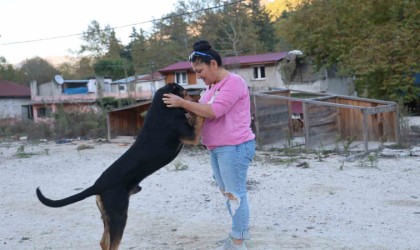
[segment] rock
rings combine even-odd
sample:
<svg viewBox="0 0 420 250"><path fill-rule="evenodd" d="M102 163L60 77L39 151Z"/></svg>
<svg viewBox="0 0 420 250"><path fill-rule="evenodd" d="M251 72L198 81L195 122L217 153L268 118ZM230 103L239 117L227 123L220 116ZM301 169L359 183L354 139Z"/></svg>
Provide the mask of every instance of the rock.
<svg viewBox="0 0 420 250"><path fill-rule="evenodd" d="M381 156L390 157L403 157L410 156L410 151L408 150L398 149L394 149L384 148L380 153Z"/></svg>
<svg viewBox="0 0 420 250"><path fill-rule="evenodd" d="M410 155L415 156L420 156L420 147L412 147L414 148L410 149Z"/></svg>

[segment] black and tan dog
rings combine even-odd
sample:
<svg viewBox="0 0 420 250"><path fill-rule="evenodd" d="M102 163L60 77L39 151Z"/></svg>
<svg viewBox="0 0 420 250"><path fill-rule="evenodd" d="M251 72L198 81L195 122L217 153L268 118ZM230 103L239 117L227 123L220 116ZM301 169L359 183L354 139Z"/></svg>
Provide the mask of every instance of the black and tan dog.
<svg viewBox="0 0 420 250"><path fill-rule="evenodd" d="M190 144L198 144L198 140L203 119L199 117L194 119L188 118L185 110L180 108L169 108L163 103L162 98L164 93L172 93L186 99L192 100L185 90L185 89L174 83L166 85L158 90L155 95L146 116L145 122L136 139L132 146L110 166L105 170L92 186L77 194L60 200L52 200L45 197L37 187L36 193L40 201L45 205L51 207L62 207L82 200L91 196L96 195L96 203L102 215L102 219L104 224L104 232L100 244L102 249L111 250L118 249L125 229L130 195L138 192L142 189L138 184L145 178L169 163L177 156L185 143ZM191 120L195 120L193 125Z"/></svg>

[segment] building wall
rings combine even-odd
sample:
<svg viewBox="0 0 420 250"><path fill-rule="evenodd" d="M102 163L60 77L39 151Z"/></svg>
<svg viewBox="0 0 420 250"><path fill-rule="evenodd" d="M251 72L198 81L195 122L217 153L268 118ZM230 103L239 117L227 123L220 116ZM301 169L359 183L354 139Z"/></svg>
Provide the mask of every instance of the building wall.
<svg viewBox="0 0 420 250"><path fill-rule="evenodd" d="M336 70L332 69L327 69L323 68L316 72L311 64L299 64L294 73L292 82L287 86L282 82L280 87L286 89L302 91L320 93L327 93L341 95L352 96L356 95L354 81L351 77L342 77L337 74ZM280 72L279 74L281 79Z"/></svg>
<svg viewBox="0 0 420 250"><path fill-rule="evenodd" d="M22 105L26 105L30 103L30 99L29 97L27 98L0 98L0 119L3 118L11 118L21 120L22 118Z"/></svg>
<svg viewBox="0 0 420 250"><path fill-rule="evenodd" d="M62 89L61 85L57 84L52 81L50 82L41 84L37 84L36 89L37 87L36 95L41 96L53 96L62 95Z"/></svg>
<svg viewBox="0 0 420 250"><path fill-rule="evenodd" d="M58 111L59 105L63 108L63 111L68 112L79 112L83 113L90 112L97 112L99 111L98 106L94 103L55 103L51 104L33 104L33 118L34 122L47 122L51 123L55 120L53 114ZM40 114L40 110L44 110L45 114Z"/></svg>
<svg viewBox="0 0 420 250"><path fill-rule="evenodd" d="M265 91L271 88L280 88L283 84L280 73L278 70L278 65L274 64L264 65L265 64L257 65L249 66L238 68L228 68L228 70L241 76L245 79L252 92ZM254 67L259 66L265 66L265 79L254 79Z"/></svg>
<svg viewBox="0 0 420 250"><path fill-rule="evenodd" d="M322 69L318 72L314 72L312 65L302 64L297 69L292 83L287 86L283 82L280 71L280 63L275 64L259 64L241 67L235 66L227 66L226 69L243 77L250 88L251 92L269 91L272 88L282 88L286 89L322 93L327 93L350 96L355 95L355 86L352 78L348 77L340 77L330 70ZM254 79L254 67L265 66L265 79ZM188 83L191 85L202 83L202 81L196 79L196 73L189 71L188 74ZM166 73L166 82L173 82L174 73Z"/></svg>

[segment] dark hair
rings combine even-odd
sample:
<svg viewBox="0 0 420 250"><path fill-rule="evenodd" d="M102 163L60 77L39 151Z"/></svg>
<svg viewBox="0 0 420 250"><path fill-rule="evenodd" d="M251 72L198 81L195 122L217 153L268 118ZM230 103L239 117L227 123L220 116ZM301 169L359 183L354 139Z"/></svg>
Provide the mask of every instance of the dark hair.
<svg viewBox="0 0 420 250"><path fill-rule="evenodd" d="M204 63L209 64L211 60L215 60L217 62L218 66L222 66L222 61L220 55L214 50L212 48L209 42L205 40L201 40L193 44L193 50L189 58L190 61L193 62L199 61ZM196 55L195 52L200 52Z"/></svg>

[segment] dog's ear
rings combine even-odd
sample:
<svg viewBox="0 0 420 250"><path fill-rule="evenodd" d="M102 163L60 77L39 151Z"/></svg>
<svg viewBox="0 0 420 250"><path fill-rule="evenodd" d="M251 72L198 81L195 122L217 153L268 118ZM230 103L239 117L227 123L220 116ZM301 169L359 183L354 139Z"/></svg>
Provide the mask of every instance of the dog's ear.
<svg viewBox="0 0 420 250"><path fill-rule="evenodd" d="M174 83L168 83L171 84L170 92L173 94L174 94L183 98L185 97L185 90L181 85Z"/></svg>

